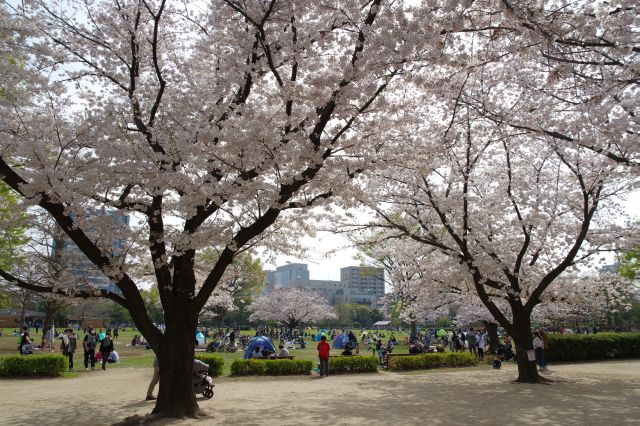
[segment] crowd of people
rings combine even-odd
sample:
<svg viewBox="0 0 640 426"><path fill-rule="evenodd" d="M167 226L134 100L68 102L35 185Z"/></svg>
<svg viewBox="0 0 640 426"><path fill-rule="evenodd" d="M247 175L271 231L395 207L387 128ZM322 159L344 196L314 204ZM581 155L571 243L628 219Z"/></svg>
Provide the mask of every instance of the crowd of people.
<svg viewBox="0 0 640 426"><path fill-rule="evenodd" d="M63 355L68 358L69 371L74 371L74 356L78 347L78 334L79 330L75 328L66 328L63 332L56 333L54 326L47 328L43 336L43 344L37 346L29 332L29 326L25 324L22 329L19 335L18 352L23 355L28 355L33 354L34 349L38 348L43 350L47 348L50 352L54 352L54 341L60 339L60 344L59 348ZM96 363L101 363L104 371L107 363L119 362L119 355L114 349L114 345L113 341L118 337L118 328L97 331L91 326L87 326L82 342L85 370L95 370Z"/></svg>

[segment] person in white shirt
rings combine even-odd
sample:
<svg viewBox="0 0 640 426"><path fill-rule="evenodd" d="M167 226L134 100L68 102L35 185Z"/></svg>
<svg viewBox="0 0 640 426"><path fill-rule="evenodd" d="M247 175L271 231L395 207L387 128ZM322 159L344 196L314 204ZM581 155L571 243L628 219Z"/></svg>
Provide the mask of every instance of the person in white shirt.
<svg viewBox="0 0 640 426"><path fill-rule="evenodd" d="M477 336L477 350L478 356L480 360L483 360L484 354L485 341L485 337L482 333Z"/></svg>
<svg viewBox="0 0 640 426"><path fill-rule="evenodd" d="M290 356L289 353L289 352L283 345L279 345L280 353L277 355L280 357L286 357Z"/></svg>
<svg viewBox="0 0 640 426"><path fill-rule="evenodd" d="M539 371L547 371L544 356L544 345L543 340L539 332L537 330L534 334L533 344L535 355L536 360L539 366Z"/></svg>

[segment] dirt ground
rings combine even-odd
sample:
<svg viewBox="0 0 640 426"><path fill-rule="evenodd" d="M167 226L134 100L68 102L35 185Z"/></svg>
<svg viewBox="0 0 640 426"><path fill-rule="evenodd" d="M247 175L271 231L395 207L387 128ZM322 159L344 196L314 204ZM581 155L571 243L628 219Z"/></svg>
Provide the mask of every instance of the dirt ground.
<svg viewBox="0 0 640 426"><path fill-rule="evenodd" d="M200 406L211 416L207 419L163 420L153 425L293 425L324 424L347 425L371 424L488 425L528 424L545 425L640 425L640 360L550 366L547 377L554 380L553 384L530 385L512 383L517 374L514 364L497 371L484 367L478 368L405 374L384 372L376 374L336 376L321 379L316 376L292 378L228 378L217 380L214 397L210 400L199 399ZM74 378L5 380L0 381L1 396L0 425L66 425L111 424L132 415L150 413L154 403L143 400L152 370L140 368L124 368L83 373Z"/></svg>

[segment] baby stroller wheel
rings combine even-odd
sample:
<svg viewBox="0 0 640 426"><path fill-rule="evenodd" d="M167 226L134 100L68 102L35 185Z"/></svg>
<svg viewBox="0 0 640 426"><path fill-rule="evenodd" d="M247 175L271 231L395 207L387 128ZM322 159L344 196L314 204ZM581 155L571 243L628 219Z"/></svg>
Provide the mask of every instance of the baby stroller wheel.
<svg viewBox="0 0 640 426"><path fill-rule="evenodd" d="M212 398L214 393L213 389L209 388L208 388L203 391L203 396L207 399L208 399Z"/></svg>

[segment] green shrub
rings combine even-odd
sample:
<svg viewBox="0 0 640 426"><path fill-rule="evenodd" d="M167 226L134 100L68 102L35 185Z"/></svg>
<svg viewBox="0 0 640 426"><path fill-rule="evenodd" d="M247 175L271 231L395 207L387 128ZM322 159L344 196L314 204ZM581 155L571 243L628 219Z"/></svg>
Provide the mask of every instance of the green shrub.
<svg viewBox="0 0 640 426"><path fill-rule="evenodd" d="M412 356L389 357L389 368L395 370L406 370L427 369L449 367L458 367L476 365L478 362L474 355L466 352L456 353L435 353L423 354Z"/></svg>
<svg viewBox="0 0 640 426"><path fill-rule="evenodd" d="M199 360L209 365L208 375L212 377L217 377L221 376L223 372L224 363L224 359L221 355L205 354L196 354L195 359Z"/></svg>
<svg viewBox="0 0 640 426"><path fill-rule="evenodd" d="M313 367L313 362L309 360L274 359L275 360L235 359L231 365L231 376L258 375L306 375L310 374Z"/></svg>
<svg viewBox="0 0 640 426"><path fill-rule="evenodd" d="M67 358L62 355L14 355L0 358L0 376L7 377L53 377L61 375L65 371L68 362Z"/></svg>
<svg viewBox="0 0 640 426"><path fill-rule="evenodd" d="M333 357L329 358L329 373L333 374L354 373L377 372L378 364L378 359L374 356L346 356L342 357Z"/></svg>
<svg viewBox="0 0 640 426"><path fill-rule="evenodd" d="M550 334L546 355L548 361L576 361L602 359L608 359L640 357L640 333L608 333L586 334Z"/></svg>

